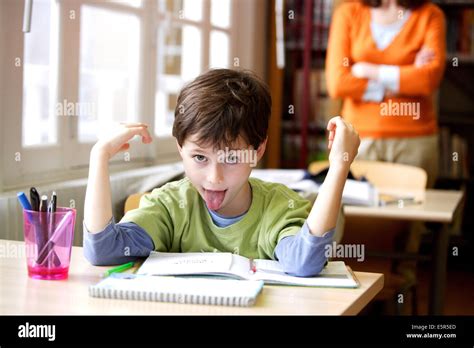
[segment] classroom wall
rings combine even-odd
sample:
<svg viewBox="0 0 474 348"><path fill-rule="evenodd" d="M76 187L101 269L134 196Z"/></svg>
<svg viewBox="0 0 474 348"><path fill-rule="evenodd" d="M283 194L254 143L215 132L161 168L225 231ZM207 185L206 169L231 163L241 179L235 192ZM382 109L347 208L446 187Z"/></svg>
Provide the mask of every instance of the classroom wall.
<svg viewBox="0 0 474 348"><path fill-rule="evenodd" d="M233 29L238 31L238 35L236 35L236 40L232 43L235 49L236 54L239 59L240 68L250 69L264 79L266 79L267 49L266 51L268 37L267 32L268 11L269 5L267 0L237 0L236 3L237 26Z"/></svg>

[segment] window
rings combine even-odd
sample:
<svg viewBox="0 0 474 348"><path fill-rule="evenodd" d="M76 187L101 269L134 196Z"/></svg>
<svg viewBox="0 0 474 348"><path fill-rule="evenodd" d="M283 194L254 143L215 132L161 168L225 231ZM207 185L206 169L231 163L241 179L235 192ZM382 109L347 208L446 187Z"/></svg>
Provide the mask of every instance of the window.
<svg viewBox="0 0 474 348"><path fill-rule="evenodd" d="M86 174L91 147L97 140L98 130L109 128L103 125L111 122L147 122L158 137L150 146L135 142L130 151L130 163L124 163L124 157L113 159L124 168L155 162L179 159L171 132L178 93L184 84L209 68L230 67L240 44L247 63L239 68L255 69L249 57L247 44L255 38L255 23L262 23L261 17L246 14L255 7L264 14L264 2L225 0L34 0L30 33L23 33L16 29L22 27L24 3L20 1L0 2L0 12L9 21L0 21L1 30L10 34L1 37L5 63L0 66L2 101L0 108L2 125L3 165L1 179L6 189L37 182L58 180ZM239 20L245 23L237 36L235 28ZM6 63L9 59L21 62L16 65ZM265 32L261 29L261 37L265 38ZM20 81L8 85L6 81Z"/></svg>
<svg viewBox="0 0 474 348"><path fill-rule="evenodd" d="M211 22L213 26L224 28L228 29L230 27L231 11L231 0L211 0Z"/></svg>
<svg viewBox="0 0 474 348"><path fill-rule="evenodd" d="M210 68L225 68L229 67L229 49L230 45L229 41L230 35L231 6L230 0L211 0L211 21L212 29L210 39Z"/></svg>
<svg viewBox="0 0 474 348"><path fill-rule="evenodd" d="M178 0L170 1L160 0L158 9L162 19L158 23L157 40L158 44L157 61L158 70L156 85L155 110L155 134L161 136L170 135L173 122L177 96L183 85L208 68L229 67L230 46L229 42L230 30L231 0L212 1L196 0ZM209 46L209 52L202 52Z"/></svg>
<svg viewBox="0 0 474 348"><path fill-rule="evenodd" d="M24 65L23 77L22 130L22 146L29 146L53 144L57 143L57 124L54 113L57 64L55 57L57 53L57 20L55 3L48 0L37 0L34 5L36 10L32 13L31 24L32 31L24 35L24 53L23 57Z"/></svg>
<svg viewBox="0 0 474 348"><path fill-rule="evenodd" d="M190 80L201 72L201 33L198 27L190 25L182 25L178 23L164 24L158 27L158 47L163 49L158 49L157 56L157 63L158 69L156 85L157 85L155 103L155 134L162 136L165 135L170 135L174 117L174 111L178 94L181 88L185 82Z"/></svg>
<svg viewBox="0 0 474 348"><path fill-rule="evenodd" d="M138 73L140 49L140 21L135 15L84 5L81 9L79 100L77 114L79 122L79 141L84 143L97 141L98 130L102 129L112 122L134 122L139 121L138 112L138 90L139 78Z"/></svg>

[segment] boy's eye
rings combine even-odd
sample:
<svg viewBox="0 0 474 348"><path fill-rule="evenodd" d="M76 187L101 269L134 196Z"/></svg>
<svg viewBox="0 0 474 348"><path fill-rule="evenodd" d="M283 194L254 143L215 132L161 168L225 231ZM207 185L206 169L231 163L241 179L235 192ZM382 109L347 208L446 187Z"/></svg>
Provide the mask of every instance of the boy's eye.
<svg viewBox="0 0 474 348"><path fill-rule="evenodd" d="M205 162L206 161L206 157L202 155L196 155L192 157L194 158L196 162L201 163Z"/></svg>
<svg viewBox="0 0 474 348"><path fill-rule="evenodd" d="M238 157L236 156L231 156L227 157L226 163L229 164L236 164L238 161Z"/></svg>

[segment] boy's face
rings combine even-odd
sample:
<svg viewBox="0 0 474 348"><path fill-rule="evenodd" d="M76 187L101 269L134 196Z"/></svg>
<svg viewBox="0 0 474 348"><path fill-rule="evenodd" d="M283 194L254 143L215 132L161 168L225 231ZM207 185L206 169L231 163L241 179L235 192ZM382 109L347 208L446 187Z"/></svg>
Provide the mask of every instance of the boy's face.
<svg viewBox="0 0 474 348"><path fill-rule="evenodd" d="M266 141L261 144L257 150L255 150L239 137L232 146L217 150L210 146L199 146L196 142L197 136L193 135L186 139L182 147L178 145L178 149L182 158L186 175L190 180L193 185L198 191L209 209L225 216L237 216L247 211L250 206L251 200L251 191L248 179L252 169L262 157L265 151Z"/></svg>

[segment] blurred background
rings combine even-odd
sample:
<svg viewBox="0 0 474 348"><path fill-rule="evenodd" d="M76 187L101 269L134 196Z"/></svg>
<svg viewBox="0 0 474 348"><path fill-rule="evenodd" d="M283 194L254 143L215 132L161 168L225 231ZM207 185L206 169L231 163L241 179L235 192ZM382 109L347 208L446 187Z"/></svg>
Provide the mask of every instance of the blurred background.
<svg viewBox="0 0 474 348"><path fill-rule="evenodd" d="M340 112L341 100L328 98L325 77L325 60L331 16L341 0L75 0L33 0L29 33L24 31L27 1L0 0L0 239L23 240L21 210L16 198L16 191L28 191L31 186L48 195L54 190L58 192L59 205L77 208L78 215L74 245L82 245L82 214L90 151L101 132L108 131L114 122L143 122L148 124L156 140L148 147L136 141L128 152L116 156L111 162L111 178L115 218L117 222L123 214L123 203L131 193L142 192L182 174L179 158L171 131L177 95L185 83L210 68L250 69L267 81L272 92L273 106L266 157L261 166L265 168L306 168L312 161L327 159L325 127L328 119ZM463 190L465 197L461 213L451 228L451 242L462 249L462 257L450 260L454 268L468 270L459 279L472 275L472 243L474 224L474 91L474 0L439 0L434 2L444 11L447 21L447 50L446 71L436 98L440 131L440 168L435 188ZM429 251L432 245L428 238L420 249ZM461 159L455 163L450 158L455 151Z"/></svg>

